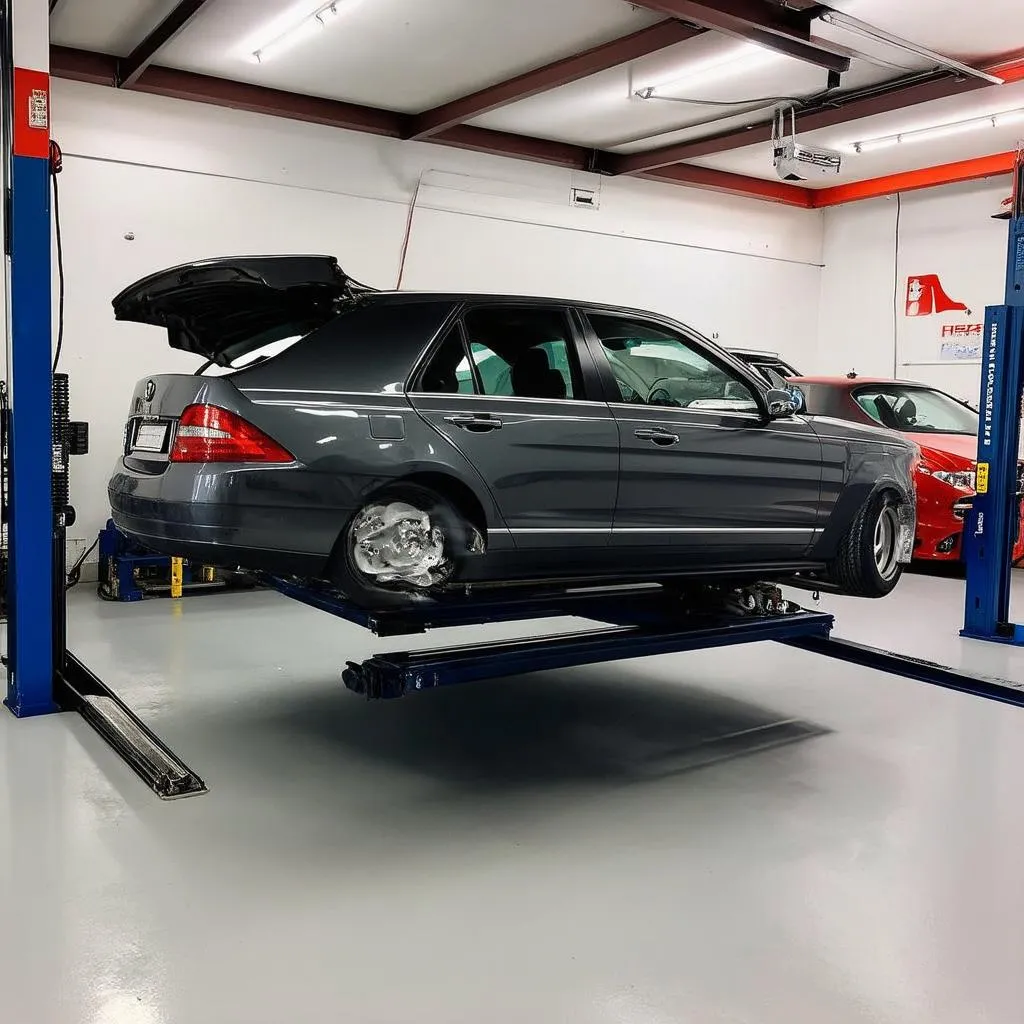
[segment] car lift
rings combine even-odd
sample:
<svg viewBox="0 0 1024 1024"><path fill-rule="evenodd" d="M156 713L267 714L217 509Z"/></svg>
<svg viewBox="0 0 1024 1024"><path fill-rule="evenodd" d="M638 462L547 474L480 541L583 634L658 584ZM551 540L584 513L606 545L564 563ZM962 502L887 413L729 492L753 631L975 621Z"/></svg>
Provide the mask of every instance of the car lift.
<svg viewBox="0 0 1024 1024"><path fill-rule="evenodd" d="M1008 214L997 218L1009 220L1005 304L987 307L983 340L976 494L965 520L963 543L967 580L963 636L1024 647L1024 627L1010 621L1010 573L1013 549L1020 516L1019 444L1024 380L1024 150L1018 150L1013 173L1013 193Z"/></svg>
<svg viewBox="0 0 1024 1024"><path fill-rule="evenodd" d="M66 530L75 515L67 499L67 458L83 440L68 419L67 376L56 374L52 359L51 235L50 196L61 162L59 147L49 139L48 0L18 0L17 4L0 1L0 163L3 179L4 258L10 261L9 276L5 274L10 325L7 371L12 381L2 434L8 445L0 494L8 494L9 558L7 568L7 706L19 719L69 709L79 712L159 795L167 798L205 792L206 786L66 646Z"/></svg>
<svg viewBox="0 0 1024 1024"><path fill-rule="evenodd" d="M66 648L65 532L71 509L53 502L53 472L67 472L62 458L55 463L54 426L60 443L68 409L57 406L51 362L50 161L46 0L19 0L16 10L0 1L0 94L15 100L3 103L4 156L10 155L5 249L11 260L10 540L7 707L18 717L77 710L160 796L167 798L205 792L206 785L157 738L106 685ZM1024 685L962 673L941 665L834 638L832 615L801 610L784 599L775 585L761 584L730 592L712 586L687 599L658 586L553 588L524 595L513 588L460 593L424 604L414 612L366 613L331 590L271 577L266 581L284 595L353 622L381 636L408 635L432 628L574 616L606 624L603 628L422 651L381 654L344 669L344 684L368 697L393 697L440 686L540 670L769 640L866 667L1024 707ZM1016 422L1006 409L1020 405L1023 306L992 316L993 359L988 384L994 397L985 418L991 450L1006 453L1015 445ZM1017 239L1009 272L1018 304L1024 251L1019 206L1010 236ZM990 545L987 562L1006 572L1010 545ZM1010 480L1010 456L993 469ZM983 533L980 502L976 530Z"/></svg>

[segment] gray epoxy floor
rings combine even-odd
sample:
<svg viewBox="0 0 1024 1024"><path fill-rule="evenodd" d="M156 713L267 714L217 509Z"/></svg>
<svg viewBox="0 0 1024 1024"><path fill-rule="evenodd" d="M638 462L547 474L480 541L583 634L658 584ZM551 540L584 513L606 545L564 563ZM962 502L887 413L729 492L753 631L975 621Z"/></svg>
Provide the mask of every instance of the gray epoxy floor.
<svg viewBox="0 0 1024 1024"><path fill-rule="evenodd" d="M1024 711L766 645L569 670L453 689L388 703L368 703L343 690L337 675L343 661L410 641L384 641L269 593L206 596L131 606L100 603L85 586L72 594L71 646L208 780L209 795L160 803L74 715L24 721L0 713L0 1019L6 1024L268 1024L330 1022L812 1024L851 1022L1019 1024L1024 1018ZM958 640L962 582L911 576L886 602L822 600L838 612L841 635L1024 680L1024 652Z"/></svg>

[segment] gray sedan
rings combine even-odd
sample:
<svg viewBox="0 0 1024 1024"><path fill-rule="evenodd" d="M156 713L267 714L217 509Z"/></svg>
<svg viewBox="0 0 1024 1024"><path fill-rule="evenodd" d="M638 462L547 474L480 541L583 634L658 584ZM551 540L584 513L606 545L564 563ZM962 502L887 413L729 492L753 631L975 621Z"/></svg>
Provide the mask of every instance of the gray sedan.
<svg viewBox="0 0 1024 1024"><path fill-rule="evenodd" d="M108 488L118 527L153 549L217 564L329 582L368 609L434 599L467 586L644 580L662 582L784 580L798 574L851 594L874 597L891 592L911 554L916 515L912 473L918 449L899 435L870 427L797 415L789 393L771 389L755 370L682 325L653 313L545 298L377 292L356 283L328 256L265 256L209 260L158 272L126 288L113 302L116 318L165 327L170 344L204 360L196 374L156 375L139 381L130 403L123 447Z"/></svg>

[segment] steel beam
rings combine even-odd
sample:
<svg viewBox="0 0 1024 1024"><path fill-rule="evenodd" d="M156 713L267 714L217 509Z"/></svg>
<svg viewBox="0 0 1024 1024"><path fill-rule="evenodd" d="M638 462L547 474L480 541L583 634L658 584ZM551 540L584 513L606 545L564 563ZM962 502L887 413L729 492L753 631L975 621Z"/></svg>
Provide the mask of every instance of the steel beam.
<svg viewBox="0 0 1024 1024"><path fill-rule="evenodd" d="M119 87L131 87L163 47L182 31L209 0L181 0L170 12L131 52L127 57L119 60L117 68L117 83Z"/></svg>
<svg viewBox="0 0 1024 1024"><path fill-rule="evenodd" d="M409 138L422 139L501 107L585 78L607 69L616 67L701 34L704 30L669 19L626 36L561 59L421 113L414 118L409 133Z"/></svg>
<svg viewBox="0 0 1024 1024"><path fill-rule="evenodd" d="M700 26L752 42L777 52L831 71L844 72L850 68L850 57L832 51L821 41L811 42L809 27L812 19L807 13L786 10L780 6L770 6L758 0L631 0L638 6L691 22Z"/></svg>
<svg viewBox="0 0 1024 1024"><path fill-rule="evenodd" d="M153 65L149 66L136 82L132 90L398 138L406 133L407 120L405 115L385 110L286 92ZM591 169L597 156L592 150L567 143L490 130L468 125L456 125L422 141L456 148L577 169ZM801 188L706 168L686 167L651 176L663 180L800 206L808 206ZM116 57L61 47L51 48L52 74L57 77L109 86L116 84Z"/></svg>
<svg viewBox="0 0 1024 1024"><path fill-rule="evenodd" d="M815 207L815 190L800 186L790 185L780 181L752 177L695 165L675 164L640 175L649 180L656 180L748 198L763 200L808 209Z"/></svg>

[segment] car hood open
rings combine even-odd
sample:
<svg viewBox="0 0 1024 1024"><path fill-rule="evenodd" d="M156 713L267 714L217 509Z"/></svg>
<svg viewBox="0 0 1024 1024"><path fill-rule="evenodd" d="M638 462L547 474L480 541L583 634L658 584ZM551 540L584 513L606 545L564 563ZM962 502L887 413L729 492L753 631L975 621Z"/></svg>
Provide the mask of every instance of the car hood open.
<svg viewBox="0 0 1024 1024"><path fill-rule="evenodd" d="M165 327L171 347L199 355L218 365L228 366L237 358L274 341L307 334L331 320L345 304L373 291L345 274L334 257L323 255L289 255L221 258L195 262L156 272L128 286L111 301L116 319Z"/></svg>

